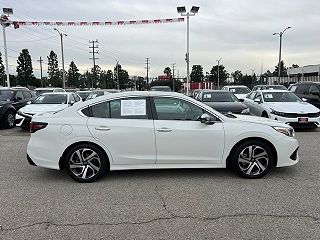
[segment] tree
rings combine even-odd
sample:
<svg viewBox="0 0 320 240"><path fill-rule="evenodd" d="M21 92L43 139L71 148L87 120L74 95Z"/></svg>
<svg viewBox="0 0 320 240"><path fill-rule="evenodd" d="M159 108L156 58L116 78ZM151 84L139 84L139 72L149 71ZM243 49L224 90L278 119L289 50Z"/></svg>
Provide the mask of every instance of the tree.
<svg viewBox="0 0 320 240"><path fill-rule="evenodd" d="M58 67L58 63L57 54L53 52L52 50L47 58L48 60L48 78L49 84L54 87L62 87L62 79L60 78L60 74L61 75Z"/></svg>
<svg viewBox="0 0 320 240"><path fill-rule="evenodd" d="M280 63L280 70L281 68L280 75L282 77L286 77L287 75L287 68L284 64L283 59ZM277 66L276 64L275 69L273 73L273 76L278 76L278 65Z"/></svg>
<svg viewBox="0 0 320 240"><path fill-rule="evenodd" d="M243 74L242 73L240 70L236 70L235 72L231 73L232 76L234 80L234 84L237 85L242 85Z"/></svg>
<svg viewBox="0 0 320 240"><path fill-rule="evenodd" d="M171 69L170 67L166 67L164 70L164 74L166 74L168 76L172 76Z"/></svg>
<svg viewBox="0 0 320 240"><path fill-rule="evenodd" d="M117 76L118 78L119 76L119 87L120 89L124 89L128 87L129 77L129 75L127 71L121 68L123 67L119 64L114 67L114 78L117 82L118 80Z"/></svg>
<svg viewBox="0 0 320 240"><path fill-rule="evenodd" d="M113 72L110 70L106 71L101 71L100 76L100 84L101 88L111 89L116 88L116 86L114 82L113 76Z"/></svg>
<svg viewBox="0 0 320 240"><path fill-rule="evenodd" d="M203 67L200 65L194 65L193 64L192 69L190 76L192 82L202 82L204 77L203 71Z"/></svg>
<svg viewBox="0 0 320 240"><path fill-rule="evenodd" d="M80 84L79 81L80 74L78 69L76 65L72 60L69 66L67 81L68 82L68 86L79 87Z"/></svg>
<svg viewBox="0 0 320 240"><path fill-rule="evenodd" d="M223 65L219 65L219 85L221 86L226 84L226 81L229 76L229 72L228 74ZM218 77L218 65L214 65L216 66L213 66L210 72L209 81L214 82L214 83L217 87Z"/></svg>
<svg viewBox="0 0 320 240"><path fill-rule="evenodd" d="M3 86L7 85L5 84L6 82L6 76L5 69L3 64L2 55L0 51L0 84L1 86L3 82Z"/></svg>
<svg viewBox="0 0 320 240"><path fill-rule="evenodd" d="M29 53L28 49L23 49L18 58L17 63L18 65L16 70L17 74L17 78L18 84L22 86L33 85L32 81L33 82L35 78L33 74L33 70L31 57Z"/></svg>

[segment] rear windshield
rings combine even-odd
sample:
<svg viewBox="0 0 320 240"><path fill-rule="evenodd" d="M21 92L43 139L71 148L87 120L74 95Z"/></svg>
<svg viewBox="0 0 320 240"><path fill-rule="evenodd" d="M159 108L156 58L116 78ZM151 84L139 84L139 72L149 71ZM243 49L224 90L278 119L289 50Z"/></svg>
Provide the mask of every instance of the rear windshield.
<svg viewBox="0 0 320 240"><path fill-rule="evenodd" d="M250 90L248 88L244 87L241 88L241 87L237 88L229 88L229 91L235 94L246 94L250 92Z"/></svg>
<svg viewBox="0 0 320 240"><path fill-rule="evenodd" d="M14 91L10 90L0 90L0 101L9 101L13 99Z"/></svg>
<svg viewBox="0 0 320 240"><path fill-rule="evenodd" d="M203 102L235 102L239 101L237 97L233 94L230 92L210 92L206 93L203 93Z"/></svg>
<svg viewBox="0 0 320 240"><path fill-rule="evenodd" d="M67 102L67 95L65 94L49 94L47 95L42 95L36 98L33 103L36 104L66 104Z"/></svg>

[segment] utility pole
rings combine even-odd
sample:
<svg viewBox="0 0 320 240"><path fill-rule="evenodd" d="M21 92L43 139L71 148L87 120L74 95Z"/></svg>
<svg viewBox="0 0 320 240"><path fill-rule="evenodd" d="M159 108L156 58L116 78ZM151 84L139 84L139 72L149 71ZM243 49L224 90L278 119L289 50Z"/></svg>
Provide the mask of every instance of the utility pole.
<svg viewBox="0 0 320 240"><path fill-rule="evenodd" d="M98 40L93 40L88 42L92 44L93 45L88 47L93 50L88 53L92 53L92 58L89 58L93 60L93 75L92 84L91 84L93 89L94 88L94 84L96 84L96 67L95 60L100 58L96 58L95 56L96 52L98 55L98 51L96 51L94 50L99 48L98 47L97 45L94 45L98 43Z"/></svg>
<svg viewBox="0 0 320 240"><path fill-rule="evenodd" d="M176 63L173 63L172 66L173 79L172 77L173 81L173 89L172 89L174 93L175 91L175 74L174 76L175 71L175 67Z"/></svg>
<svg viewBox="0 0 320 240"><path fill-rule="evenodd" d="M255 69L251 69L252 73L252 79L251 88L253 88L254 84L254 76L255 72L254 74Z"/></svg>
<svg viewBox="0 0 320 240"><path fill-rule="evenodd" d="M64 62L64 57L63 42L63 36L67 36L67 34L65 34L61 33L58 29L54 28L54 30L55 30L59 33L60 37L61 45L62 63L62 87L65 88L65 77Z"/></svg>
<svg viewBox="0 0 320 240"><path fill-rule="evenodd" d="M145 70L146 68L147 73L146 71L147 75L147 87L149 84L149 72L150 66L149 68L150 61L149 63L150 59L148 58L146 58L146 64L145 62L146 65Z"/></svg>
<svg viewBox="0 0 320 240"><path fill-rule="evenodd" d="M40 63L40 73L41 87L43 87L42 71L42 65L43 59L42 61L41 55L39 59L40 60L36 60Z"/></svg>
<svg viewBox="0 0 320 240"><path fill-rule="evenodd" d="M120 90L119 76L119 70L118 65L119 67L119 63L118 60L116 65L117 75L117 89Z"/></svg>
<svg viewBox="0 0 320 240"><path fill-rule="evenodd" d="M218 60L216 60L218 63L217 78L218 76L217 83L217 88L219 91L220 87L220 75L219 77L220 71L219 70L221 58Z"/></svg>
<svg viewBox="0 0 320 240"><path fill-rule="evenodd" d="M8 17L11 14L13 14L13 9L11 8L3 8L3 13L1 16L1 17L0 21L3 28L3 37L4 49L5 59L6 71L7 83L7 87L10 87L10 77L9 72L8 57L7 52L6 39L6 35L5 28L11 25L10 24Z"/></svg>

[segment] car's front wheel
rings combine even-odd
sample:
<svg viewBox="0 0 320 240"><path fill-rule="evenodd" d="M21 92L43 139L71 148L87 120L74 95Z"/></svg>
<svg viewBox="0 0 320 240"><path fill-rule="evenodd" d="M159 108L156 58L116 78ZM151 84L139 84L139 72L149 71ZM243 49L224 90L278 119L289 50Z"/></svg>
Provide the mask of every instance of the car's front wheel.
<svg viewBox="0 0 320 240"><path fill-rule="evenodd" d="M79 182L93 182L105 174L107 170L107 157L105 153L101 149L94 145L90 144L79 144L70 149L66 155L65 162L65 166L68 173L73 179Z"/></svg>
<svg viewBox="0 0 320 240"><path fill-rule="evenodd" d="M13 128L15 125L15 114L12 110L8 110L5 115L4 118L4 127L7 128Z"/></svg>
<svg viewBox="0 0 320 240"><path fill-rule="evenodd" d="M272 152L269 146L263 142L258 140L250 140L243 143L238 146L233 152L231 157L232 159L232 165L234 170L241 176L245 178L249 178L253 179L262 177L269 173L273 165L274 157Z"/></svg>

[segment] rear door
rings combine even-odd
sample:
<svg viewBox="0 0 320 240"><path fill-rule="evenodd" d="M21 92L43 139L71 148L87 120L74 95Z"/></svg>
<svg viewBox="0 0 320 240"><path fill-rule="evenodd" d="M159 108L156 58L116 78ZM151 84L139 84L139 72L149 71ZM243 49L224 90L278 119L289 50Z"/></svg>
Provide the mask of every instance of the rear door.
<svg viewBox="0 0 320 240"><path fill-rule="evenodd" d="M109 150L113 159L113 164L118 165L128 165L151 164L155 164L156 158L155 138L153 121L150 110L149 103L149 99L145 97L134 97L130 98L125 98L101 102L92 106L91 107L91 116L88 121L87 125L93 137L104 144Z"/></svg>
<svg viewBox="0 0 320 240"><path fill-rule="evenodd" d="M315 84L314 84L310 86L309 93L309 103L310 103L319 108L320 108L320 98L319 100L320 91L317 85Z"/></svg>

